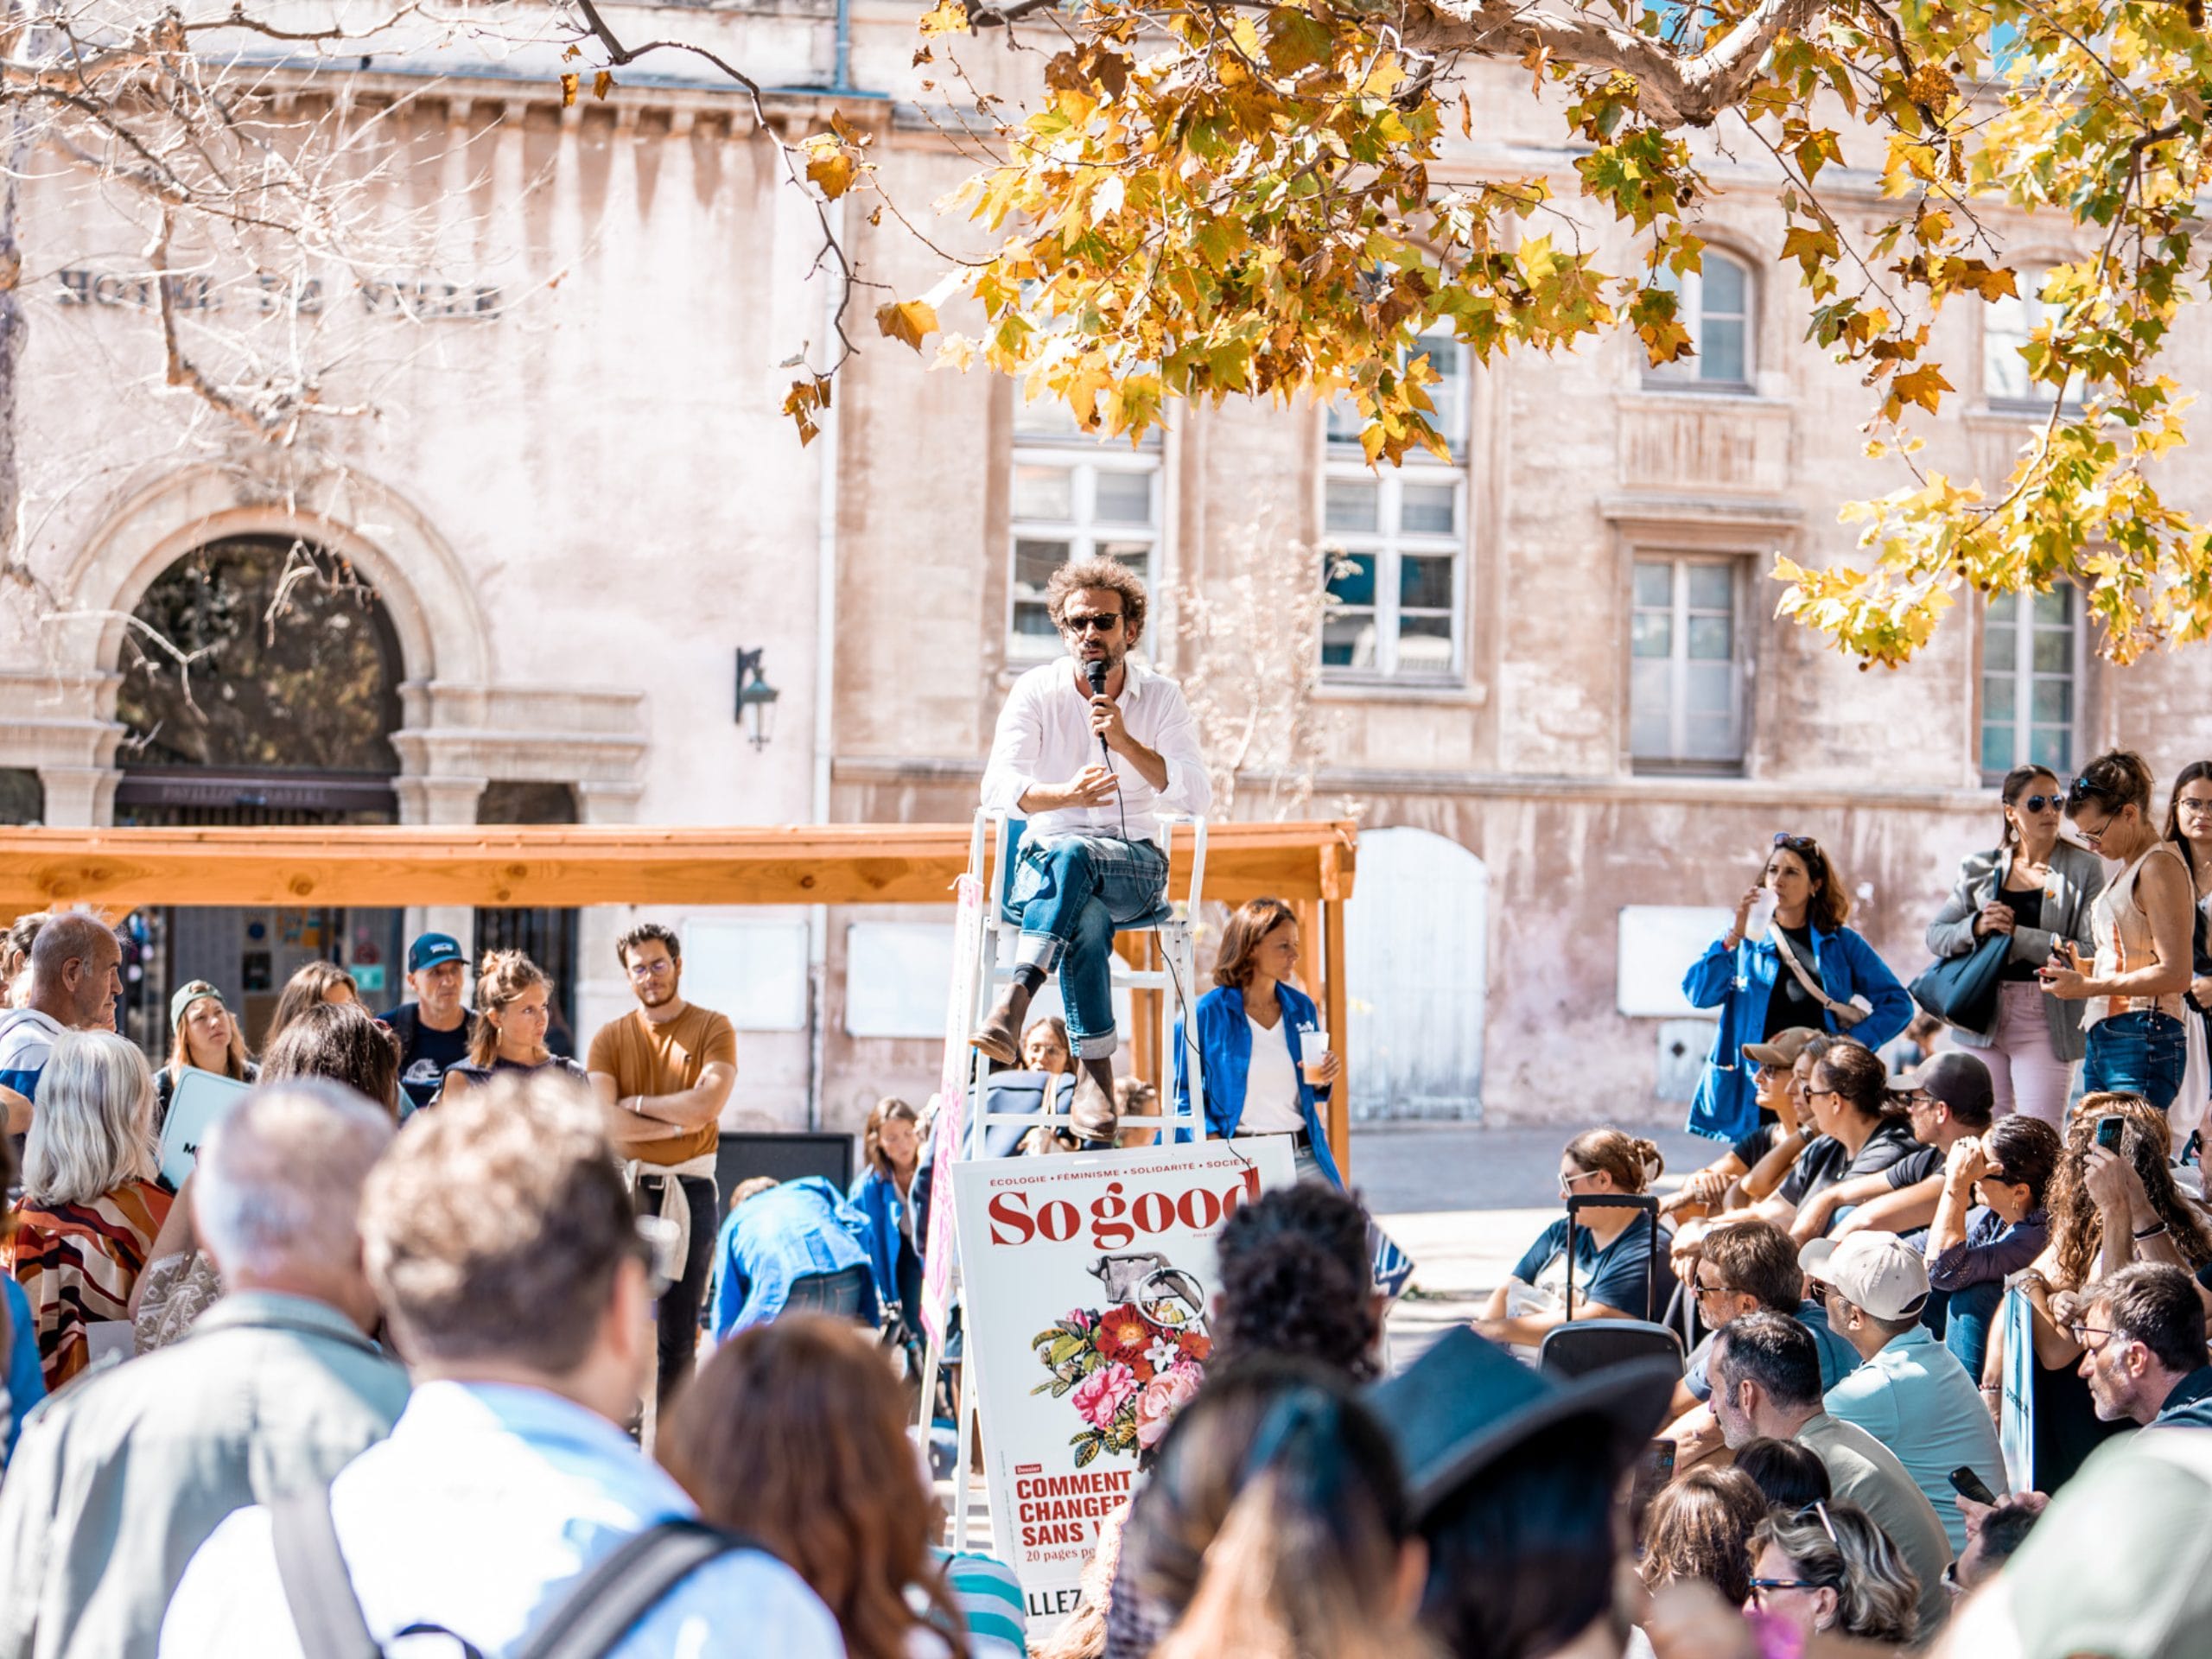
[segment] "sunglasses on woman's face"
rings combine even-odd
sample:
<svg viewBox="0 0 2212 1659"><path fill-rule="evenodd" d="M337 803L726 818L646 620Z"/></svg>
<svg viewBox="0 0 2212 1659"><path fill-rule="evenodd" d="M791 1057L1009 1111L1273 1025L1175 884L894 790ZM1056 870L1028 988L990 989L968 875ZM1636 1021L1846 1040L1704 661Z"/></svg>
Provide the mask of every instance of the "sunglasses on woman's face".
<svg viewBox="0 0 2212 1659"><path fill-rule="evenodd" d="M2040 813L2047 810L2056 810L2063 809L2066 798L2062 794L2056 793L2049 795L2035 794L2025 797L2019 804L2023 810L2030 813Z"/></svg>

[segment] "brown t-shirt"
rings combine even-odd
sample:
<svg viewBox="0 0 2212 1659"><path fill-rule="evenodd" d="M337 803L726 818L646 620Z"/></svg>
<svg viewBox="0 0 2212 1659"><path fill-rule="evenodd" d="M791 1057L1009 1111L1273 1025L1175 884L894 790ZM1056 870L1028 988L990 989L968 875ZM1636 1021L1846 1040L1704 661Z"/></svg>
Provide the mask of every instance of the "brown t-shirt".
<svg viewBox="0 0 2212 1659"><path fill-rule="evenodd" d="M674 1020L657 1026L648 1021L641 1007L601 1027L590 1044L587 1070L614 1077L619 1097L675 1094L696 1087L708 1064L736 1062L735 1031L726 1016L691 1004ZM645 1163L671 1166L716 1150L718 1125L711 1121L696 1129L674 1131L667 1137L627 1147L626 1155Z"/></svg>

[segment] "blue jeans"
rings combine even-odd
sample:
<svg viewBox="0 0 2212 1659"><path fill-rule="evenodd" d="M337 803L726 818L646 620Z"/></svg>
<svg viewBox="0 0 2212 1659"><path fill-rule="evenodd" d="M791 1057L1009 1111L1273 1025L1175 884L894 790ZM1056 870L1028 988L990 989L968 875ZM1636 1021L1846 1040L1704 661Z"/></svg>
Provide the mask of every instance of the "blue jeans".
<svg viewBox="0 0 2212 1659"><path fill-rule="evenodd" d="M1963 1287L1949 1293L1943 1336L1944 1344L1977 1382L1981 1378L1992 1325L1996 1322L2004 1292L2003 1281L1993 1280Z"/></svg>
<svg viewBox="0 0 2212 1659"><path fill-rule="evenodd" d="M1071 1046L1078 1058L1096 1058L1111 1056L1117 1046L1109 963L1116 928L1154 924L1166 918L1166 861L1158 847L1150 842L1126 842L1112 836L1073 836L1042 843L1025 842L1004 912L1021 927L1016 962L1058 975Z"/></svg>
<svg viewBox="0 0 2212 1659"><path fill-rule="evenodd" d="M782 1313L814 1312L847 1319L858 1319L870 1270L863 1266L855 1266L830 1274L807 1274L794 1280L789 1288Z"/></svg>
<svg viewBox="0 0 2212 1659"><path fill-rule="evenodd" d="M2156 1010L2141 1010L2112 1015L2088 1028L2083 1091L2115 1090L2139 1094L2162 1112L2169 1109L2178 1093L2186 1065L2185 1033L2179 1019Z"/></svg>

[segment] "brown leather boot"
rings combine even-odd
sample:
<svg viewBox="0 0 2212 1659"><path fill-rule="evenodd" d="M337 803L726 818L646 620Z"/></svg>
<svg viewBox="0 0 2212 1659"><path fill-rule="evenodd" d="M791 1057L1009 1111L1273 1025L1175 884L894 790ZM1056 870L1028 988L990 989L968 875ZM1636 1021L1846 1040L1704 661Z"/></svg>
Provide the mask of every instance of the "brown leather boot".
<svg viewBox="0 0 2212 1659"><path fill-rule="evenodd" d="M1016 982L1008 986L1003 996L980 1027L971 1033L969 1045L994 1060L1008 1065L1020 1064L1020 1048L1022 1024L1032 999L1031 991Z"/></svg>
<svg viewBox="0 0 2212 1659"><path fill-rule="evenodd" d="M1070 1125L1078 1138L1092 1145L1112 1146L1120 1116L1114 1096L1114 1074L1110 1058L1077 1060L1077 1073L1070 1108Z"/></svg>

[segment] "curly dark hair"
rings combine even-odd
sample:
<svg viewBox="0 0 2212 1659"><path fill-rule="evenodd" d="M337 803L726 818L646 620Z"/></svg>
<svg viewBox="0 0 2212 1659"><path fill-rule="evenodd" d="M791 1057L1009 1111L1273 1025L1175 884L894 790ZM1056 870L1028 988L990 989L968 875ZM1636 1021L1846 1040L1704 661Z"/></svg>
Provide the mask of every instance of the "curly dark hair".
<svg viewBox="0 0 2212 1659"><path fill-rule="evenodd" d="M1143 584L1132 569L1119 559L1105 556L1090 556L1069 559L1056 569L1047 582L1046 599L1048 613L1056 628L1062 625L1067 600L1084 588L1112 591L1121 598L1127 641L1133 645L1141 634L1147 616L1147 597Z"/></svg>
<svg viewBox="0 0 2212 1659"><path fill-rule="evenodd" d="M2067 1129L2064 1150L2049 1185L2047 1202L2059 1288L2080 1289L2090 1282L2101 1244L2102 1216L2086 1184L2087 1154L2093 1144L2097 1120L2107 1115L2120 1115L2132 1127L2123 1143L2156 1217L2168 1226L2174 1246L2192 1271L2212 1259L2212 1235L2188 1200L2177 1190L2167 1162L2171 1149L2171 1129L2165 1116L2141 1096L2119 1090L2086 1094L2075 1108Z"/></svg>
<svg viewBox="0 0 2212 1659"><path fill-rule="evenodd" d="M1356 1199L1330 1186L1305 1183L1270 1192L1238 1209L1223 1227L1217 1243L1221 1308L1216 1324L1225 1358L1263 1353L1314 1360L1363 1382L1379 1374L1375 1354L1382 1319L1375 1300L1366 1212Z"/></svg>

